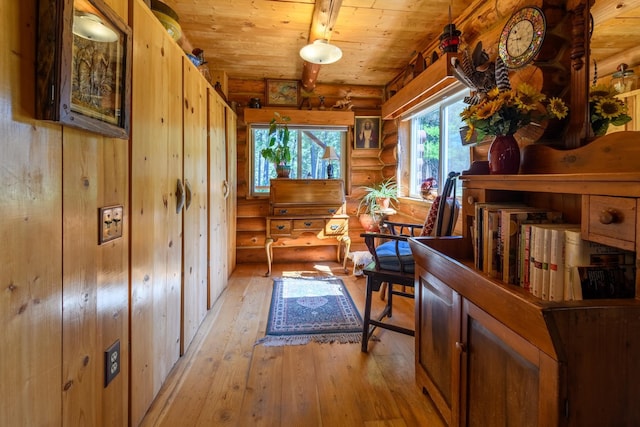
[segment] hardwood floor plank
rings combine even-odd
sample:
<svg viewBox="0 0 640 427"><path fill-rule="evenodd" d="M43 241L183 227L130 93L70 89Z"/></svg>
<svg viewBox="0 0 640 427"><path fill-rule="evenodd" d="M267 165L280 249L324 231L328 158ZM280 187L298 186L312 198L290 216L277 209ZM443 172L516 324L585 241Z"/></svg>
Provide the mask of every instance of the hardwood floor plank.
<svg viewBox="0 0 640 427"><path fill-rule="evenodd" d="M364 279L346 275L339 264L334 262L274 264L272 277L264 277L265 266L258 264L239 264L231 277L228 287L208 313L186 354L179 359L142 422L142 426L275 426L295 427L300 426L443 426L442 422L429 398L421 393L414 381L414 341L412 337L380 329L376 331L377 341L370 343L368 354L361 353L359 344L318 344L278 347L268 347L254 344L265 332L270 303L273 277L296 274L306 276L333 274L342 278L361 314L364 306ZM394 302L394 321L413 328L413 300L398 297ZM381 310L385 302L375 297L373 310Z"/></svg>

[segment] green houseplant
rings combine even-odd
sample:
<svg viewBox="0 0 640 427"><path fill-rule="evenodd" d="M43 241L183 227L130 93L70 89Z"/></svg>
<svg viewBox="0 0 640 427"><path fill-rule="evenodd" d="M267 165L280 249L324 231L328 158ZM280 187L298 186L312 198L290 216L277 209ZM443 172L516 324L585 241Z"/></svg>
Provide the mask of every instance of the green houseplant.
<svg viewBox="0 0 640 427"><path fill-rule="evenodd" d="M385 210L394 207L395 202L397 202L397 183L393 177L371 186L363 186L359 188L366 192L361 199L357 211L361 224L366 231L375 231L379 230L379 222L385 215Z"/></svg>
<svg viewBox="0 0 640 427"><path fill-rule="evenodd" d="M273 117L269 124L268 136L269 140L267 147L261 150L261 155L264 159L273 163L276 169L277 177L288 177L290 172L291 150L289 146L290 135L290 131L288 127L288 123L291 119L287 116L283 116L279 113L275 112Z"/></svg>

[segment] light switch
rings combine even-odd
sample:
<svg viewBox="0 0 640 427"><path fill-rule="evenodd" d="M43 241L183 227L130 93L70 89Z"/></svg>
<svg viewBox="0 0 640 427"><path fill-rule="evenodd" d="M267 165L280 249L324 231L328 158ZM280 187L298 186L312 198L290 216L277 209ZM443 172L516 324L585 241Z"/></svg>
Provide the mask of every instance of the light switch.
<svg viewBox="0 0 640 427"><path fill-rule="evenodd" d="M103 207L99 209L99 245L120 237L122 236L123 220L123 205L115 205L117 206Z"/></svg>

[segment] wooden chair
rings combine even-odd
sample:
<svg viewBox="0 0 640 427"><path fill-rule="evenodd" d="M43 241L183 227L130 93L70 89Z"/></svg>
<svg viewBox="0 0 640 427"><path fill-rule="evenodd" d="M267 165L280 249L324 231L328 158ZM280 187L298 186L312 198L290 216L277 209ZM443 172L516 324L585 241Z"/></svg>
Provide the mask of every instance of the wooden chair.
<svg viewBox="0 0 640 427"><path fill-rule="evenodd" d="M434 201L424 224L416 224L396 222L384 220L381 225L381 233L365 233L361 234L369 251L373 255L374 261L364 268L363 272L366 278L366 293L363 320L363 330L361 352L368 352L368 342L376 328L379 327L408 335L414 336L414 330L406 328L387 322L383 322L383 318L392 318L392 304L394 295L413 298L413 293L405 291L407 287L413 288L415 283L414 272L414 260L407 241L408 237L423 236L450 236L456 221L459 205L455 197L456 179L460 174L452 171L448 177L443 188L443 192ZM387 295L386 304L379 316L371 319L372 292L380 291L383 284L386 284ZM397 290L394 285L403 287ZM375 243L380 241L385 241L379 245Z"/></svg>

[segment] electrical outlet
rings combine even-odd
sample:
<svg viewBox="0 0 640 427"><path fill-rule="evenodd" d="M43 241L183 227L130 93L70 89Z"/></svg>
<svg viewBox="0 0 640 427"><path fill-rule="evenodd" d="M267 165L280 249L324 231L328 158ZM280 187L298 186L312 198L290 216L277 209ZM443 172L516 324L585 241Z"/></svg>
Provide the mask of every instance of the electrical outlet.
<svg viewBox="0 0 640 427"><path fill-rule="evenodd" d="M117 376L120 371L120 363L121 359L120 354L120 341L118 340L108 348L105 352L105 382L104 387L106 388L111 381Z"/></svg>

